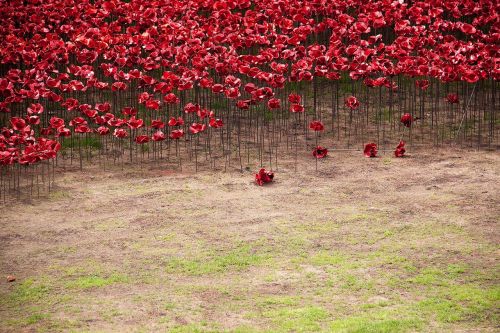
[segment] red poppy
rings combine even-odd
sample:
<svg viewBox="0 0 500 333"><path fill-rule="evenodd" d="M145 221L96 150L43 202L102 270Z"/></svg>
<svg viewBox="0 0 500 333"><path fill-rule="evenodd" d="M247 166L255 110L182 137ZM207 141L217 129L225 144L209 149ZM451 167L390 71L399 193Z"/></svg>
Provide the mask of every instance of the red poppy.
<svg viewBox="0 0 500 333"><path fill-rule="evenodd" d="M423 90L426 90L430 85L430 84L429 80L417 80L416 83L417 87L418 87Z"/></svg>
<svg viewBox="0 0 500 333"><path fill-rule="evenodd" d="M145 104L146 108L154 110L158 110L160 106L160 101L153 99L147 100Z"/></svg>
<svg viewBox="0 0 500 333"><path fill-rule="evenodd" d="M449 94L448 94L446 98L448 103L451 104L458 104L459 102L459 98L457 94L451 93Z"/></svg>
<svg viewBox="0 0 500 333"><path fill-rule="evenodd" d="M290 111L293 113L301 113L305 111L304 106L300 104L291 104L290 107Z"/></svg>
<svg viewBox="0 0 500 333"><path fill-rule="evenodd" d="M202 132L206 129L206 125L205 124L193 123L189 128L190 133L192 134L196 134L200 132Z"/></svg>
<svg viewBox="0 0 500 333"><path fill-rule="evenodd" d="M182 117L178 117L177 120L175 117L171 117L168 123L168 125L172 127L173 126L180 126L184 125L184 121Z"/></svg>
<svg viewBox="0 0 500 333"><path fill-rule="evenodd" d="M345 105L351 109L352 110L354 110L358 108L360 104L356 97L352 96L349 96L345 101Z"/></svg>
<svg viewBox="0 0 500 333"><path fill-rule="evenodd" d="M327 156L328 152L327 148L320 146L318 146L314 148L313 152L313 156L319 159L323 158Z"/></svg>
<svg viewBox="0 0 500 333"><path fill-rule="evenodd" d="M405 142L401 140L397 147L396 148L394 152L395 153L395 157L404 157L405 151L406 153L405 146Z"/></svg>
<svg viewBox="0 0 500 333"><path fill-rule="evenodd" d="M223 127L223 121L221 119L211 118L210 117L209 126L213 128L218 128Z"/></svg>
<svg viewBox="0 0 500 333"><path fill-rule="evenodd" d="M17 117L12 117L10 120L13 129L20 131L24 129L26 127L26 123L24 119Z"/></svg>
<svg viewBox="0 0 500 333"><path fill-rule="evenodd" d="M161 129L165 127L165 123L160 120L162 119L153 119L151 123L151 127L157 129Z"/></svg>
<svg viewBox="0 0 500 333"><path fill-rule="evenodd" d="M172 139L179 139L184 136L184 131L181 129L177 130L173 130L169 136Z"/></svg>
<svg viewBox="0 0 500 333"><path fill-rule="evenodd" d="M75 133L89 133L93 131L89 128L87 124L80 124L74 127L76 128L74 129Z"/></svg>
<svg viewBox="0 0 500 333"><path fill-rule="evenodd" d="M273 181L274 177L274 173L270 171L267 171L263 168L259 170L260 171L256 174L255 175L255 179L256 183L260 186L262 186L266 183L269 183Z"/></svg>
<svg viewBox="0 0 500 333"><path fill-rule="evenodd" d="M296 104L300 104L301 100L301 96L297 94L293 93L291 93L290 95L289 93L288 99L290 103Z"/></svg>
<svg viewBox="0 0 500 333"><path fill-rule="evenodd" d="M66 128L62 126L58 128L57 129L57 136L60 137L67 137L71 136L71 132L70 129Z"/></svg>
<svg viewBox="0 0 500 333"><path fill-rule="evenodd" d="M109 128L104 126L99 126L101 127L97 128L96 132L100 135L106 135L110 133L110 129Z"/></svg>
<svg viewBox="0 0 500 333"><path fill-rule="evenodd" d="M376 157L376 156L378 152L377 145L374 143L369 143L365 145L364 152L365 157Z"/></svg>
<svg viewBox="0 0 500 333"><path fill-rule="evenodd" d="M116 130L115 128L113 135L118 138L124 138L128 136L128 134L126 130L122 128L117 128Z"/></svg>
<svg viewBox="0 0 500 333"><path fill-rule="evenodd" d="M148 142L149 142L150 139L149 136L145 135L141 135L137 136L134 140L136 143L140 144L144 144Z"/></svg>
<svg viewBox="0 0 500 333"><path fill-rule="evenodd" d="M171 93L168 94L164 96L164 101L169 104L176 104L180 102L180 100L175 94Z"/></svg>
<svg viewBox="0 0 500 333"><path fill-rule="evenodd" d="M281 106L280 100L276 98L270 98L268 102L268 107L271 109L279 109Z"/></svg>
<svg viewBox="0 0 500 333"><path fill-rule="evenodd" d="M132 129L137 129L143 126L144 122L142 119L136 119L135 116L133 116L128 120L127 125Z"/></svg>
<svg viewBox="0 0 500 333"><path fill-rule="evenodd" d="M162 141L166 139L166 136L162 131L158 130L158 131L154 133L152 137L153 141Z"/></svg>
<svg viewBox="0 0 500 333"><path fill-rule="evenodd" d="M411 114L407 113L406 113L404 114L403 114L400 120L400 122L404 124L405 127L411 127L412 123L414 120Z"/></svg>
<svg viewBox="0 0 500 333"><path fill-rule="evenodd" d="M309 128L315 131L322 131L324 130L324 126L322 122L320 121L312 121L309 126Z"/></svg>
<svg viewBox="0 0 500 333"><path fill-rule="evenodd" d="M31 104L27 109L29 115L37 115L43 113L44 109L42 105L38 103L34 104Z"/></svg>

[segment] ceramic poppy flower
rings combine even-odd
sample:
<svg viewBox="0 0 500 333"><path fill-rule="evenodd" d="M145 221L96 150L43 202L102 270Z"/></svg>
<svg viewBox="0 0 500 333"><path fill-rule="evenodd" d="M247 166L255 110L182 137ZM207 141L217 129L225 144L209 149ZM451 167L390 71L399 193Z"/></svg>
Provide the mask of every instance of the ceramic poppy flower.
<svg viewBox="0 0 500 333"><path fill-rule="evenodd" d="M324 126L322 122L320 121L312 121L309 126L309 128L315 131L322 131L324 130Z"/></svg>
<svg viewBox="0 0 500 333"><path fill-rule="evenodd" d="M133 116L128 120L127 125L132 129L137 129L143 126L144 122L142 119L137 119L135 118L137 117Z"/></svg>
<svg viewBox="0 0 500 333"><path fill-rule="evenodd" d="M76 133L91 133L92 131L87 124L78 124L80 125L76 125L74 131Z"/></svg>
<svg viewBox="0 0 500 333"><path fill-rule="evenodd" d="M98 134L103 136L108 134L110 133L110 129L108 127L104 126L99 126L101 127L98 127L96 131Z"/></svg>
<svg viewBox="0 0 500 333"><path fill-rule="evenodd" d="M314 154L312 155L318 159L320 159L326 157L328 153L328 150L324 147L320 146L316 146L318 147L315 147L312 154Z"/></svg>
<svg viewBox="0 0 500 333"><path fill-rule="evenodd" d="M146 102L145 104L146 108L154 110L158 110L160 106L160 102L159 100L151 99L147 101Z"/></svg>
<svg viewBox="0 0 500 333"><path fill-rule="evenodd" d="M221 119L211 118L210 117L209 126L213 128L218 128L223 127L223 121Z"/></svg>
<svg viewBox="0 0 500 333"><path fill-rule="evenodd" d="M58 128L57 129L57 136L60 137L67 137L71 136L71 130L62 126Z"/></svg>
<svg viewBox="0 0 500 333"><path fill-rule="evenodd" d="M271 98L270 100L269 98L268 105L269 109L279 109L281 106L280 100L276 98Z"/></svg>
<svg viewBox="0 0 500 333"><path fill-rule="evenodd" d="M290 103L295 104L300 104L301 100L301 96L297 94L293 93L291 93L290 95L289 93L288 99Z"/></svg>
<svg viewBox="0 0 500 333"><path fill-rule="evenodd" d="M290 111L293 113L301 113L305 111L305 109L303 105L299 104L291 104L290 107Z"/></svg>
<svg viewBox="0 0 500 333"><path fill-rule="evenodd" d="M401 123L406 127L410 128L414 120L411 114L407 113L406 113L404 114L403 114L400 120Z"/></svg>
<svg viewBox="0 0 500 333"><path fill-rule="evenodd" d="M115 128L113 135L118 138L124 138L128 136L128 134L126 130L122 128L117 128L116 130Z"/></svg>
<svg viewBox="0 0 500 333"><path fill-rule="evenodd" d="M151 123L151 127L157 129L161 129L165 127L165 123L159 119L153 119Z"/></svg>
<svg viewBox="0 0 500 333"><path fill-rule="evenodd" d="M171 117L168 123L168 126L172 126L170 127L176 126L180 126L184 125L184 121L182 117L174 118L176 117Z"/></svg>
<svg viewBox="0 0 500 333"><path fill-rule="evenodd" d="M397 157L404 157L405 151L406 153L405 146L405 141L402 141L402 139L396 148L394 152L396 158Z"/></svg>
<svg viewBox="0 0 500 333"><path fill-rule="evenodd" d="M364 152L364 156L367 157L372 157L370 158L376 157L378 152L377 145L374 143L369 143L365 145Z"/></svg>
<svg viewBox="0 0 500 333"><path fill-rule="evenodd" d="M426 90L430 85L430 81L428 80L417 80L416 82L416 86L423 90Z"/></svg>
<svg viewBox="0 0 500 333"><path fill-rule="evenodd" d="M447 95L446 99L449 104L458 104L459 102L459 98L457 94L451 93Z"/></svg>
<svg viewBox="0 0 500 333"><path fill-rule="evenodd" d="M192 134L196 134L202 132L206 129L206 125L204 124L197 123L193 123L189 128L190 133Z"/></svg>
<svg viewBox="0 0 500 333"><path fill-rule="evenodd" d="M155 132L152 137L152 140L157 142L162 141L166 139L166 135L161 131L159 130Z"/></svg>
<svg viewBox="0 0 500 333"><path fill-rule="evenodd" d="M12 117L10 121L13 129L20 131L24 129L26 126L26 122L24 119L17 117Z"/></svg>
<svg viewBox="0 0 500 333"><path fill-rule="evenodd" d="M184 131L180 129L178 130L173 130L169 136L172 139L179 139L184 136Z"/></svg>
<svg viewBox="0 0 500 333"><path fill-rule="evenodd" d="M141 135L137 136L134 140L136 143L140 144L144 144L148 142L149 142L150 139L149 136L145 135Z"/></svg>
<svg viewBox="0 0 500 333"><path fill-rule="evenodd" d="M267 170L263 168L261 169L260 169L258 173L255 174L255 179L256 183L260 186L262 186L266 183L269 183L273 181L274 177L274 173L270 171L265 171Z"/></svg>
<svg viewBox="0 0 500 333"><path fill-rule="evenodd" d="M352 110L354 110L358 108L360 104L356 97L352 96L349 96L345 101L345 105Z"/></svg>

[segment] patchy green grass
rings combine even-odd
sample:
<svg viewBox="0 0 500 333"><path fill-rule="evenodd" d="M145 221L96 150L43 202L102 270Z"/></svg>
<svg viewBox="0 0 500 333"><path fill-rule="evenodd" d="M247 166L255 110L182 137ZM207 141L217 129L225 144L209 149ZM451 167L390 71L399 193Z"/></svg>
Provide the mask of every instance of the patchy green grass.
<svg viewBox="0 0 500 333"><path fill-rule="evenodd" d="M119 283L125 283L129 281L125 275L114 273L108 277L96 276L95 275L79 277L74 280L68 282L64 285L68 288L84 289L104 287L112 284Z"/></svg>

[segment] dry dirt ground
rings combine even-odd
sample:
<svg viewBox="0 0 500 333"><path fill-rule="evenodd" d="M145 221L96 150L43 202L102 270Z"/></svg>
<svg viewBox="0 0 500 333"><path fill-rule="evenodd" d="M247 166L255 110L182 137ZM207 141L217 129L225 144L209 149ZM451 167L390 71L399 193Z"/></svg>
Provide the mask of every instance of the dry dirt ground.
<svg viewBox="0 0 500 333"><path fill-rule="evenodd" d="M57 188L46 198L27 203L16 203L2 208L0 227L0 331L5 332L339 332L498 332L500 298L499 273L499 196L500 154L496 152L476 152L452 149L428 150L398 160L389 156L366 160L360 152L334 152L315 169L312 159L300 161L297 173L292 164L280 164L274 184L258 188L253 182L254 164L246 172L180 172L146 164L140 167L101 171L96 168L62 173L57 178ZM14 275L17 281L7 282L6 275Z"/></svg>

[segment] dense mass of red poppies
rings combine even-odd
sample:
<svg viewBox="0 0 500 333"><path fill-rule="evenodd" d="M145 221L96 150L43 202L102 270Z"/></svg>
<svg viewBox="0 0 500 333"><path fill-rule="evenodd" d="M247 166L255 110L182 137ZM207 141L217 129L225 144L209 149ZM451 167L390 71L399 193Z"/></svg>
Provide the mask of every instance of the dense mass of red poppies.
<svg viewBox="0 0 500 333"><path fill-rule="evenodd" d="M115 1L25 0L0 1L0 60L2 71L0 79L0 113L6 114L0 136L0 165L31 164L54 158L61 147L58 141L62 138L77 135L112 136L117 139L130 138L139 145L171 139L179 139L186 135L198 136L223 127L232 120L228 112L219 118L210 107L212 96L227 100L228 110L245 110L258 104L274 112L302 113L305 109L299 90L286 95L283 89L287 83L314 80L318 78L337 81L344 72L352 79L371 87L397 88L394 78L400 75L419 78L415 83L419 89L427 90L430 78L444 82L463 81L470 83L488 79L499 80L500 2L492 0L437 0L415 1L393 0L366 1L358 0L255 0L202 1L148 0ZM356 96L349 96L343 104L352 111L361 105ZM415 118L405 113L400 121L409 128ZM318 159L327 155L327 149L318 146L313 153ZM322 131L324 127L319 120L309 124L314 131ZM458 94L448 94L447 100L451 105L459 102ZM366 156L376 156L376 146L370 145L365 151ZM396 149L396 156L404 155L404 141ZM259 176L265 183L266 173Z"/></svg>

